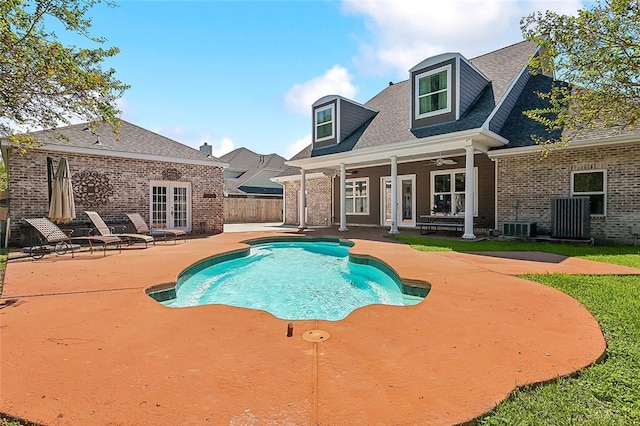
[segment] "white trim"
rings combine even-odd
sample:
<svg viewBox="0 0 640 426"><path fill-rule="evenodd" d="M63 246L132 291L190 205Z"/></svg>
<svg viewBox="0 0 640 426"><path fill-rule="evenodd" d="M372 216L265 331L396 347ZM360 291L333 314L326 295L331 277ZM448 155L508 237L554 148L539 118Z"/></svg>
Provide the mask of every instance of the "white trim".
<svg viewBox="0 0 640 426"><path fill-rule="evenodd" d="M300 175L281 176L270 178L271 181L279 183L286 182L292 182L300 180ZM307 180L311 179L315 179L329 176L322 172L316 172L314 173L307 173L306 176Z"/></svg>
<svg viewBox="0 0 640 426"><path fill-rule="evenodd" d="M333 100L339 99L350 103L357 106L368 110L372 112L380 112L376 110L369 107L347 98L343 97L339 95L327 95L317 100L317 101L312 104L312 108L321 105L325 104Z"/></svg>
<svg viewBox="0 0 640 426"><path fill-rule="evenodd" d="M45 150L55 152L82 154L94 156L101 156L121 158L144 160L196 165L201 165L226 168L230 165L226 162L203 160L178 158L174 157L168 157L157 155L137 153L103 150L80 147L70 145L66 146L49 144L45 144L35 148L38 150Z"/></svg>
<svg viewBox="0 0 640 426"><path fill-rule="evenodd" d="M371 189L369 177L360 177L356 178L345 179L345 183L355 182L360 181L366 181L366 211L364 212L352 212L346 211L347 216L368 216L370 213L371 193ZM355 211L355 202L356 198L360 199L365 198L361 196L357 197L355 196L355 185L352 185L352 196L350 197L353 201L353 207ZM347 197L345 191L345 198L344 202L346 207L346 201Z"/></svg>
<svg viewBox="0 0 640 426"><path fill-rule="evenodd" d="M437 175L444 175L448 174L452 176L451 183L451 191L449 192L452 196L451 202L453 202L453 194L465 194L466 191L455 191L455 174L461 173L465 174L465 181L466 179L466 168L459 168L457 169L451 169L435 170L430 172L430 188L429 211L433 212L433 199L435 191L434 177ZM473 192L474 198L473 196L474 207L473 216L478 218L478 167L474 165L474 177L473 181L474 185ZM459 213L450 216L462 217L463 216Z"/></svg>
<svg viewBox="0 0 640 426"><path fill-rule="evenodd" d="M506 99L522 76L529 66L529 61L523 67L515 79L513 80L504 93L498 104L493 110L482 125L483 128L489 129L489 124L497 112L502 106ZM535 55L540 51L540 46L537 46L532 54Z"/></svg>
<svg viewBox="0 0 640 426"><path fill-rule="evenodd" d="M314 133L314 142L319 142L331 139L336 137L336 109L334 103L318 108L314 109L313 113ZM331 109L331 124L332 132L330 136L326 136L322 138L318 139L317 134L318 125L323 126L330 123L326 122L319 124L317 122L317 113Z"/></svg>
<svg viewBox="0 0 640 426"><path fill-rule="evenodd" d="M414 76L414 91L413 95L414 101L414 119L417 120L444 114L451 112L452 108L451 102L452 80L452 68L451 64L449 64L441 67L423 72ZM441 90L434 92L430 92L422 96L430 96L436 93L440 93L446 90L447 96L447 108L442 109L420 114L419 109L419 102L420 98L419 91L419 80L441 72L446 70L447 76L447 87L445 90Z"/></svg>
<svg viewBox="0 0 640 426"><path fill-rule="evenodd" d="M491 80L469 60L459 53L455 52L450 52L437 55L426 59L416 65L409 70L409 73L415 72L447 61L453 59L462 60L465 62L489 83Z"/></svg>
<svg viewBox="0 0 640 426"><path fill-rule="evenodd" d="M421 139L413 139L396 143L354 150L342 153L331 154L315 157L286 161L285 165L310 169L332 168L343 162L347 164L376 165L388 164L390 156L406 157L413 156L424 156L428 154L465 148L468 144L468 140L473 139L476 150L481 151L483 147L495 147L507 145L508 140L487 129L478 128L453 133L449 133Z"/></svg>
<svg viewBox="0 0 640 426"><path fill-rule="evenodd" d="M336 125L334 127L335 131L336 143L340 143L341 141L341 136L340 127L338 121L338 117L340 117L341 101L341 99L337 99L336 104L336 111L335 109L336 115L335 121Z"/></svg>
<svg viewBox="0 0 640 426"><path fill-rule="evenodd" d="M610 137L603 140L585 140L570 142L567 146L561 149L575 149L606 146L616 144L640 142L640 135L627 135ZM508 148L498 150L490 151L486 154L491 158L496 158L528 154L541 152L544 148L539 145L531 145L531 146Z"/></svg>
<svg viewBox="0 0 640 426"><path fill-rule="evenodd" d="M603 214L593 213L589 216L594 217L607 217L607 169L588 169L586 170L579 170L571 171L570 184L570 194L572 197L577 196L603 195ZM585 174L588 173L603 173L603 191L583 192L574 192L574 176L577 174Z"/></svg>
<svg viewBox="0 0 640 426"><path fill-rule="evenodd" d="M456 89L456 108L455 110L456 120L459 120L460 116L460 93L461 95L460 84L461 72L460 61L461 57L459 55L456 59L456 69L457 71L455 77L456 77L456 81L455 85Z"/></svg>

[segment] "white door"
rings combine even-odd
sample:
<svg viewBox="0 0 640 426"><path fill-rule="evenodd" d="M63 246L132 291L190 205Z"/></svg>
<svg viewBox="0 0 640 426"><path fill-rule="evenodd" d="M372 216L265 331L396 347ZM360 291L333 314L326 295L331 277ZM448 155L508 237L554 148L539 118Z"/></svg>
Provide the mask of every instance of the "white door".
<svg viewBox="0 0 640 426"><path fill-rule="evenodd" d="M397 176L397 218L399 227L414 227L416 222L416 174L410 175ZM381 177L381 224L384 226L391 226L392 209L391 202L391 177Z"/></svg>
<svg viewBox="0 0 640 426"><path fill-rule="evenodd" d="M152 181L150 187L150 206L151 228L163 228L183 230L189 232L191 228L191 188L190 183L186 182Z"/></svg>

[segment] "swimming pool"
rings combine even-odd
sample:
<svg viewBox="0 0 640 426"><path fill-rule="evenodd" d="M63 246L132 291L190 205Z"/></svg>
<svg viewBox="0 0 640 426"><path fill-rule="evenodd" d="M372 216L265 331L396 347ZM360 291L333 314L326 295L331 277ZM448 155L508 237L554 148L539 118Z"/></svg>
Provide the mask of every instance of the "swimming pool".
<svg viewBox="0 0 640 426"><path fill-rule="evenodd" d="M414 289L407 295L406 287L392 270L385 265L372 259L350 258L347 243L336 241L300 241L269 242L254 244L245 252L221 256L201 263L184 272L178 280L174 297L160 302L169 307L184 307L208 304L220 304L264 310L281 319L315 319L340 320L359 307L375 304L402 306L418 304L426 295L427 289Z"/></svg>

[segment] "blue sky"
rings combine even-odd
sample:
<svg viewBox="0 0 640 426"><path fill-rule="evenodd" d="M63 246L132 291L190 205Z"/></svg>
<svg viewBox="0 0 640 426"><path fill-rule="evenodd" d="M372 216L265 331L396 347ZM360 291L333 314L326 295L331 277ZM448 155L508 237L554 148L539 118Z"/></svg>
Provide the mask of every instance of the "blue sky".
<svg viewBox="0 0 640 426"><path fill-rule="evenodd" d="M118 46L122 52L104 65L116 69L118 78L131 86L120 101L123 119L196 148L207 141L218 156L242 146L262 154L277 153L288 159L309 143L311 130L310 104L324 95L337 94L364 103L385 87L389 81L398 82L407 78L409 68L426 58L443 52L456 51L469 58L521 41L519 19L532 11L549 9L571 14L583 5L577 0L488 0L466 1L448 0L441 5L431 1L421 0L211 1L120 1L114 9L101 4L90 11L93 22L92 35L107 38L106 46Z"/></svg>

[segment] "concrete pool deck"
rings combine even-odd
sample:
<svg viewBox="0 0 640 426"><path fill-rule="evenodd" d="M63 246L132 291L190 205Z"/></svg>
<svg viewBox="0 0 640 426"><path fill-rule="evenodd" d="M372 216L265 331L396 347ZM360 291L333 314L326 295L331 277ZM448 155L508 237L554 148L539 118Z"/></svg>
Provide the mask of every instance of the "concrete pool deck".
<svg viewBox="0 0 640 426"><path fill-rule="evenodd" d="M178 309L164 308L145 294L146 287L172 282L183 269L205 257L245 247L242 241L263 236L300 234L294 231L227 233L175 245L162 243L145 250L128 250L70 256L50 255L39 261L19 260L8 263L0 305L0 412L39 423L55 425L103 424L178 425L182 424L287 425L456 424L480 416L508 396L516 386L553 379L589 365L604 355L606 344L597 322L581 304L560 291L515 277L510 274L557 272L592 274L640 274L640 270L584 260L540 253L461 254L452 252L424 253L384 238L385 229L353 230L338 235L356 243L350 252L379 258L394 268L403 279L428 281L433 287L424 302L411 307L369 306L357 310L341 321L294 321L294 337L286 337L288 322L261 311L215 305ZM302 332L316 329L326 331L331 337L317 344L301 339ZM334 230L311 230L306 234L315 236L335 234Z"/></svg>

